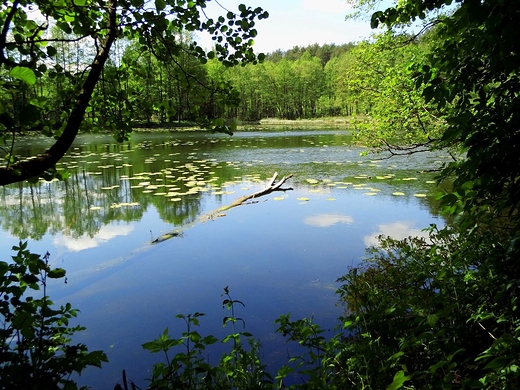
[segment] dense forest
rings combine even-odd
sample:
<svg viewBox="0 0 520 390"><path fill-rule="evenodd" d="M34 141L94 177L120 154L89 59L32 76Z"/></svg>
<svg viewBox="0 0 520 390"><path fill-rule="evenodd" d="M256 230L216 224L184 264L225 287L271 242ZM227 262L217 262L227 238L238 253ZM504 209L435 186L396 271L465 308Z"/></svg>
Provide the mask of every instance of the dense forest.
<svg viewBox="0 0 520 390"><path fill-rule="evenodd" d="M285 52L280 50L259 57L262 61L231 67L214 58L199 59L188 50L192 35L181 35L181 49L167 61L157 52L143 48L139 39L118 41L97 85L82 128L86 131L123 128L130 126L171 126L202 122L202 117L213 119L223 118L229 123L247 123L269 118L294 120L341 116L370 116L378 125L377 130L392 129L392 133L403 135L405 141L420 138L442 125L434 109L418 109L422 104L420 91L414 91L408 67L410 60L425 55L428 40L387 33L377 36L369 41L339 45L314 45L294 48ZM83 70L92 54L92 49L78 43L58 29L53 29L53 39L60 39L54 47L58 71L48 72L22 94L2 97L14 114L12 119L21 129L36 116L41 116L49 135L59 127L76 88L71 80ZM34 110L35 102L56 102L50 107L40 104L41 110ZM367 134L374 135L374 125Z"/></svg>
<svg viewBox="0 0 520 390"><path fill-rule="evenodd" d="M260 8L241 7L216 20L201 20L206 1L156 0L154 4L137 0L50 0L5 2L0 12L4 21L0 35L0 131L5 140L6 161L0 169L0 186L57 173L52 170L71 145L79 129L111 131L118 140L125 139L132 126L192 122L217 131L232 131L232 120L253 121L268 117L299 119L335 115L363 117L356 124L360 138L370 145L382 144L394 152L412 153L422 146L462 152L440 171L438 181L450 180L450 190L437 195L450 224L444 228L428 227L429 237L400 240L382 237L378 246L369 249L366 261L340 278L339 297L346 307L335 335L327 339L312 318L294 320L283 314L277 321L280 333L306 349L300 358L294 358L273 377L264 371L258 344L249 333L236 330L233 307L241 305L224 289L223 304L232 313L223 321L232 325L232 350L214 367L205 361L205 346L218 341L212 336L202 338L194 329L202 313L181 316L188 328L177 340L165 333L143 347L152 352L166 352L174 346L188 345L187 351L154 368L152 388L284 388L284 379L293 372L307 381L301 388L362 389L452 389L456 388L511 389L520 387L520 321L518 300L520 289L520 173L517 156L520 145L520 37L518 27L519 1L477 0L411 0L391 2L388 9L378 11L376 0L353 1L355 8L371 14L371 27L386 26L385 32L366 42L338 47L311 47L256 56L253 52L254 21L269 16ZM85 345L70 345L71 335L82 328L70 328L68 320L77 314L69 303L54 311L45 292L46 279L65 277L62 269L50 270L46 256L32 254L25 243L19 243L11 262L0 262L0 312L3 316L0 340L2 388L77 388L69 374L107 360L101 350L88 353ZM37 129L57 140L52 147L32 160L16 161L13 145L20 131ZM190 42L193 30L214 33L215 47L209 52ZM418 36L398 35L395 30L421 19L427 32ZM27 6L36 4L55 25L30 19ZM29 290L44 290L43 298L34 300Z"/></svg>

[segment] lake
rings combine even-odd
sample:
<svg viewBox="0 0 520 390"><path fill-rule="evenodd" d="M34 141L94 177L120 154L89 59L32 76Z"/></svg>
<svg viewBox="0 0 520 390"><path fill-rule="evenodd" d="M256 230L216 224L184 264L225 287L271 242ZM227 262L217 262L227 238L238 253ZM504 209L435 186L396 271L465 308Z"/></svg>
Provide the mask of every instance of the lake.
<svg viewBox="0 0 520 390"><path fill-rule="evenodd" d="M246 320L246 330L261 340L264 363L276 366L285 361L291 350L272 322L281 314L291 313L293 319L311 316L326 329L332 329L343 309L337 305L336 280L362 259L368 246L376 244L378 235L383 234L398 238L424 234L421 230L433 223L442 225L434 198L436 187L433 173L420 173L438 167L449 159L444 153L425 153L385 159L386 155L362 154L367 150L355 145L348 130L287 130L240 131L232 136L199 132L133 133L131 141L119 145L109 135L81 135L59 167L71 172L68 181L15 184L0 189L0 248L5 258L11 255L10 248L20 240L29 240L29 250L38 253L51 252L51 265L67 269L67 284L62 279L49 286L48 293L57 305L69 302L81 311L77 321L88 329L77 335L76 341L86 343L90 350L103 349L111 362L102 369L88 369L78 381L95 389L112 388L120 380L122 369L138 386L145 387L153 364L163 358L143 351L141 344L157 337L167 326L172 335L179 337L184 325L175 315L204 312L200 333L223 337L228 331L220 326L226 313L221 306L223 287L229 286L232 297L246 303L236 314ZM283 187L292 189L267 195L251 203L229 209L212 219L202 217L242 196L261 190L276 171L281 176L294 174ZM40 151L48 140L30 137L19 148L20 157ZM152 239L177 229L179 236L151 245ZM207 357L215 364L223 347L216 344Z"/></svg>

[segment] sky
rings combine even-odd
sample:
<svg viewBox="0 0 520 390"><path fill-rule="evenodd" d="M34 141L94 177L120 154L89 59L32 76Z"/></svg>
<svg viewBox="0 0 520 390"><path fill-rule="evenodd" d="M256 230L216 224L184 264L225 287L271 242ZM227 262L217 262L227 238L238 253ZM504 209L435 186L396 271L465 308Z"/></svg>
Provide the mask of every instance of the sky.
<svg viewBox="0 0 520 390"><path fill-rule="evenodd" d="M368 21L345 21L345 17L349 12L350 8L346 0L218 0L218 3L228 10L236 12L240 3L254 8L260 7L269 12L269 18L258 21L255 27L259 33L255 40L254 48L256 52L270 53L278 49L285 51L296 46L307 46L316 43L321 44L341 44L358 41L369 37L372 32ZM211 0L207 9L209 16L213 17L223 15L227 12L218 6L217 2ZM210 39L201 37L200 42L201 46L210 49L212 44Z"/></svg>

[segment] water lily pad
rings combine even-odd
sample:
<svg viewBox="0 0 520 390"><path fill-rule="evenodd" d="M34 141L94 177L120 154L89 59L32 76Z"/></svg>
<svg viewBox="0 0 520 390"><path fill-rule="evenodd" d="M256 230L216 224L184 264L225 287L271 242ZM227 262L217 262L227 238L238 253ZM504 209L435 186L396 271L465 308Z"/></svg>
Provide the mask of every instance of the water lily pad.
<svg viewBox="0 0 520 390"><path fill-rule="evenodd" d="M421 198L427 197L427 195L425 194L417 193L413 195L416 197Z"/></svg>
<svg viewBox="0 0 520 390"><path fill-rule="evenodd" d="M393 192L392 195L397 196L403 196L406 194L402 192Z"/></svg>
<svg viewBox="0 0 520 390"><path fill-rule="evenodd" d="M316 179L312 179L308 178L309 179L305 179L307 183L312 184L318 184L319 182L320 181Z"/></svg>
<svg viewBox="0 0 520 390"><path fill-rule="evenodd" d="M336 198L330 197L326 198L327 201L336 201Z"/></svg>
<svg viewBox="0 0 520 390"><path fill-rule="evenodd" d="M375 192L367 192L363 194L369 196L374 196L378 194Z"/></svg>
<svg viewBox="0 0 520 390"><path fill-rule="evenodd" d="M273 200L278 201L284 200L286 198L282 197L274 197Z"/></svg>
<svg viewBox="0 0 520 390"><path fill-rule="evenodd" d="M309 198L303 197L298 197L297 200L302 201L309 201Z"/></svg>

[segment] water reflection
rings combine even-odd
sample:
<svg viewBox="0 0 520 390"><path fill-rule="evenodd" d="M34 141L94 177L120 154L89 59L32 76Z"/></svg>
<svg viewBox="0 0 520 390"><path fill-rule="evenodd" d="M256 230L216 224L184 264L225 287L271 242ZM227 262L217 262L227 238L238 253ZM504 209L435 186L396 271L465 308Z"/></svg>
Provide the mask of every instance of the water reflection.
<svg viewBox="0 0 520 390"><path fill-rule="evenodd" d="M339 223L352 224L354 221L353 217L347 215L331 214L320 214L318 215L310 216L304 219L305 224L318 227L328 227Z"/></svg>
<svg viewBox="0 0 520 390"><path fill-rule="evenodd" d="M88 235L84 235L80 237L73 238L65 234L68 232L54 236L53 242L56 247L60 249L62 247L69 251L75 252L97 247L102 243L105 243L118 236L127 236L134 230L135 226L131 225L109 225L101 227L97 233L92 236Z"/></svg>
<svg viewBox="0 0 520 390"><path fill-rule="evenodd" d="M382 224L377 226L378 230L375 231L369 235L365 236L363 240L366 246L372 246L377 245L378 241L377 237L382 235L396 239L402 239L407 238L412 236L423 237L428 237L428 233L422 230L426 227L417 228L415 221L399 221L387 224Z"/></svg>
<svg viewBox="0 0 520 390"><path fill-rule="evenodd" d="M41 182L34 184L21 183L2 188L0 194L0 229L23 239L40 239L47 234L54 235L60 232L79 241L95 237L103 227L114 221L139 221L151 205L157 210L162 220L177 226L193 222L202 211L204 204L218 202L221 195L226 194L226 187L237 182L257 183L281 169L294 174L296 183L316 177L325 179L318 191L329 192L334 185L344 189L347 184L369 196L383 187L389 191L427 192L433 186L410 176L409 165L413 166L415 177L421 165L431 167L432 159L440 164L442 156L427 156L422 159L401 159L399 166L359 157L359 148L352 146L350 133L335 131L330 132L308 131L289 133L242 133L232 138L210 137L206 134L174 135L180 139L171 140L169 134L151 135L137 134L131 143L116 145L103 136L82 136L73 152L59 165L70 172L70 178L64 182ZM32 139L25 152L35 152ZM319 223L311 219L309 223ZM337 220L344 223L348 220Z"/></svg>
<svg viewBox="0 0 520 390"><path fill-rule="evenodd" d="M273 322L279 314L291 312L294 318L314 316L325 328L334 326L339 310L335 305L335 280L364 256L366 246L375 243L375 236L384 233L398 238L418 233L432 222L441 223L431 197L417 198L414 194L431 194L435 187L431 176L418 173L444 161L442 154L379 161L373 156L360 156L361 148L351 144L351 136L345 131L245 132L230 137L201 133L171 134L134 134L131 142L115 145L108 136L81 136L71 154L59 165L71 173L67 182L20 184L0 188L0 246L16 237L31 238L30 250L51 253L53 265L67 268L68 284L48 286L56 303L70 302L82 311L79 321L88 331L77 337L91 348L106 350L111 363L102 370L92 370L83 375L81 383L96 389L113 388L124 368L142 388L152 365L158 358L143 351L139 345L155 338L168 326L176 336L184 329L173 318L179 313L205 312L207 327L200 332L220 335L222 319L220 296L223 287L229 285L234 297L245 302L247 307L239 314L247 319L247 330L263 341L265 357L286 359L286 341L275 335ZM198 221L199 216L262 188L274 172L294 175L289 184L295 190L260 198L258 203L232 208L225 217L203 223ZM188 228L183 236L150 246L150 239L179 227ZM25 153L34 153L38 145L32 140ZM214 358L218 358L218 350L207 351Z"/></svg>

